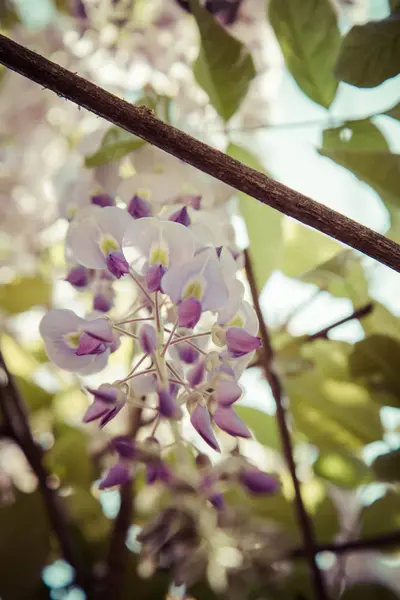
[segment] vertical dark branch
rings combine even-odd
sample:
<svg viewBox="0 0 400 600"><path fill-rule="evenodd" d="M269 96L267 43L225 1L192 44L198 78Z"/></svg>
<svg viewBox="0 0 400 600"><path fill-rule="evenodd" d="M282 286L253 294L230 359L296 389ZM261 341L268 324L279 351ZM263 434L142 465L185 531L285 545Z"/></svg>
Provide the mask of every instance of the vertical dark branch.
<svg viewBox="0 0 400 600"><path fill-rule="evenodd" d="M133 487L134 483L129 482L121 486L120 493L120 508L114 523L114 527L110 539L107 564L107 569L104 598L109 599L118 600L121 596L123 590L125 574L129 555L129 551L126 545L126 540L129 528L132 523L134 516L133 505L134 507L134 498ZM133 409L131 426L129 434L132 438L135 438L140 427L142 408Z"/></svg>
<svg viewBox="0 0 400 600"><path fill-rule="evenodd" d="M305 553L311 573L314 585L316 600L328 600L325 584L315 559L316 549L312 525L305 508L301 493L300 483L297 476L290 433L286 420L286 413L284 405L284 393L279 378L274 370L273 363L274 354L269 335L261 310L255 279L249 255L245 250L245 267L253 302L259 321L260 333L264 348L262 359L262 365L276 404L276 416L281 439L284 456L292 479L295 492L295 508L297 519L303 538Z"/></svg>
<svg viewBox="0 0 400 600"><path fill-rule="evenodd" d="M66 561L75 569L76 583L82 587L86 593L88 598L92 598L90 586L90 576L84 572L69 535L69 521L63 505L57 491L48 486L49 475L42 462L42 453L40 447L35 443L30 430L23 402L12 377L8 370L0 351L0 409L4 419L6 433L18 443L37 478L50 523L58 539L62 553Z"/></svg>

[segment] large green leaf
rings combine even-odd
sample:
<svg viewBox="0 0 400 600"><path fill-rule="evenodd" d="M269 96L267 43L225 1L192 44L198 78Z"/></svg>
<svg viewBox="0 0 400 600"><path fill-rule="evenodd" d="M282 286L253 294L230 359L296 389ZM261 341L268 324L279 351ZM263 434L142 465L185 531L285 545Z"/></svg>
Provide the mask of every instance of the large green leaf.
<svg viewBox="0 0 400 600"><path fill-rule="evenodd" d="M258 289L260 292L271 274L279 262L282 246L282 214L268 206L243 193L238 192L240 213L245 221L250 244L249 251ZM264 167L256 157L247 150L234 144L230 144L226 152L234 158L255 169L265 173Z"/></svg>
<svg viewBox="0 0 400 600"><path fill-rule="evenodd" d="M392 482L396 482L400 481L400 448L381 455L376 458L372 464L372 468L379 480L383 481Z"/></svg>
<svg viewBox="0 0 400 600"><path fill-rule="evenodd" d="M332 345L332 366L333 372L330 376L330 359L326 354L321 364L318 349L321 345L309 344L303 348L303 356L313 364L313 368L295 377L286 377L285 384L290 400L290 405L294 420L296 430L303 434L323 452L331 451L348 452L358 452L367 444L382 438L383 432L379 412L380 407L371 397L370 393L362 386L354 382L334 377L336 342L325 342Z"/></svg>
<svg viewBox="0 0 400 600"><path fill-rule="evenodd" d="M385 306L374 300L373 301L373 312L362 320L362 325L365 332L370 335L375 334L387 335L400 341L400 318L392 314Z"/></svg>
<svg viewBox="0 0 400 600"><path fill-rule="evenodd" d="M393 491L388 491L384 496L378 499L370 505L364 508L361 516L362 530L360 536L371 537L388 533L392 533L400 529L400 495Z"/></svg>
<svg viewBox="0 0 400 600"><path fill-rule="evenodd" d="M337 24L336 15L331 2L327 0L284 0L271 0L269 4L269 14L271 23L279 42L288 68L299 86L312 100L326 108L330 106L335 96L338 84L333 75L333 68L336 61L340 43L340 36Z"/></svg>
<svg viewBox="0 0 400 600"><path fill-rule="evenodd" d="M281 451L281 445L280 438L276 421L276 417L256 409L244 406L236 406L235 410L239 416L246 424L254 434L256 440L266 447L279 451Z"/></svg>
<svg viewBox="0 0 400 600"><path fill-rule="evenodd" d="M398 600L398 595L393 591L386 587L377 583L358 583L346 589L341 597L341 600Z"/></svg>
<svg viewBox="0 0 400 600"><path fill-rule="evenodd" d="M331 238L322 234L291 219L285 218L283 221L283 251L281 261L278 265L278 269L286 275L290 277L297 277L302 276L320 264L332 258L342 251L343 247L337 242Z"/></svg>
<svg viewBox="0 0 400 600"><path fill-rule="evenodd" d="M349 358L349 364L353 377L359 378L373 389L384 394L393 394L392 401L387 397L387 401L389 405L399 406L400 392L399 363L400 365L400 340L395 339L385 335L374 334L356 343L352 352Z"/></svg>
<svg viewBox="0 0 400 600"><path fill-rule="evenodd" d="M314 472L319 476L331 482L340 487L351 489L358 486L367 480L370 472L366 464L355 456L337 451L338 452L327 452L320 455L314 465Z"/></svg>
<svg viewBox="0 0 400 600"><path fill-rule="evenodd" d="M12 315L24 312L38 305L48 305L51 299L52 288L51 283L38 276L26 277L17 279L10 283L0 286L0 308Z"/></svg>
<svg viewBox="0 0 400 600"><path fill-rule="evenodd" d="M256 73L252 58L243 44L224 29L207 10L201 7L198 0L190 0L191 8L200 32L200 50L193 67L193 71L197 82L205 91L208 95L212 104L222 119L227 122L235 113L246 95L250 84Z"/></svg>
<svg viewBox="0 0 400 600"><path fill-rule="evenodd" d="M42 568L45 566L50 549L50 532L41 496L39 491L29 494L25 494L15 490L15 502L9 505L1 505L0 513L0 597L6 600L17 600L23 598L31 598L33 592L40 582Z"/></svg>
<svg viewBox="0 0 400 600"><path fill-rule="evenodd" d="M359 121L350 121L338 128L324 130L323 136L323 144L319 151L319 153L353 172L359 179L372 187L390 207L400 207L400 195L398 185L400 174L400 154L391 154L384 137L377 127L367 119Z"/></svg>
<svg viewBox="0 0 400 600"><path fill-rule="evenodd" d="M395 76L400 72L400 31L398 19L393 17L378 21L372 21L362 25L355 25L345 37L342 43L335 71L336 76L341 80L361 88L369 88L377 86L386 80Z"/></svg>

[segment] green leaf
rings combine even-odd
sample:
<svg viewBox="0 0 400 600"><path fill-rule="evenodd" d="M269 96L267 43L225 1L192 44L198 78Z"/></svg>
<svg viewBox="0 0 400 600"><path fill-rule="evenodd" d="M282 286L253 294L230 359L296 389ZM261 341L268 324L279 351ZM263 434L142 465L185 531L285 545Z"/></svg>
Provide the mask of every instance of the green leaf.
<svg viewBox="0 0 400 600"><path fill-rule="evenodd" d="M338 84L332 73L336 61L340 43L340 37L335 12L330 0L303 0L299 2L295 0L271 0L269 7L269 15L271 23L281 48L287 67L301 89L311 99L325 108L329 108L335 96Z"/></svg>
<svg viewBox="0 0 400 600"><path fill-rule="evenodd" d="M111 126L105 134L98 150L93 154L85 158L85 168L94 168L110 162L119 160L128 154L141 147L145 144L145 141L137 136L126 131L116 126Z"/></svg>
<svg viewBox="0 0 400 600"><path fill-rule="evenodd" d="M59 476L63 485L67 485L80 487L88 489L93 481L94 476L89 454L87 436L79 430L63 426L56 438L54 446L47 456L47 459L50 470Z"/></svg>
<svg viewBox="0 0 400 600"><path fill-rule="evenodd" d="M390 152L386 139L377 126L372 123L371 120L367 119L345 121L341 126L324 130L323 135L323 147L330 150L339 149L351 150L357 152L382 151Z"/></svg>
<svg viewBox="0 0 400 600"><path fill-rule="evenodd" d="M361 517L362 528L360 537L372 537L376 535L380 535L393 532L400 529L400 495L392 491L388 491L385 495L363 509Z"/></svg>
<svg viewBox="0 0 400 600"><path fill-rule="evenodd" d="M252 58L243 44L224 29L207 10L201 7L198 0L190 0L191 9L198 26L200 34L200 50L193 67L193 71L197 82L205 91L208 95L211 103L224 121L228 121L236 112L247 93L250 84L256 73Z"/></svg>
<svg viewBox="0 0 400 600"><path fill-rule="evenodd" d="M371 389L376 390L382 393L393 395L393 403L389 405L399 406L400 390L399 365L400 363L400 341L384 335L374 334L356 343L352 352L349 358L349 364L352 376L360 379L368 385Z"/></svg>
<svg viewBox="0 0 400 600"><path fill-rule="evenodd" d="M383 335L387 335L400 341L400 319L394 315L383 305L373 299L373 310L370 315L362 319L362 325L365 332L370 335L375 333Z"/></svg>
<svg viewBox="0 0 400 600"><path fill-rule="evenodd" d="M295 221L285 218L283 222L283 250L281 262L278 265L279 270L289 277L297 277L302 276L320 264L332 258L344 249L338 242L331 238L320 233Z"/></svg>
<svg viewBox="0 0 400 600"><path fill-rule="evenodd" d="M25 494L15 490L15 502L9 505L1 505L0 510L0 596L6 600L12 600L22 598L32 598L31 594L40 583L42 569L46 564L50 549L50 531L41 496L39 491L29 494Z"/></svg>
<svg viewBox="0 0 400 600"><path fill-rule="evenodd" d="M323 135L323 147L319 149L319 153L354 173L357 178L371 186L381 197L383 201L393 207L400 207L400 196L398 185L400 174L400 155L390 153L389 149L384 148L383 136L377 132L377 128L373 124L363 125L364 132L360 132L361 126L347 128L347 135L352 132L350 141L346 141L346 135L342 135L346 127L338 128L334 130L326 130ZM377 148L363 151L358 148L368 140L368 148Z"/></svg>
<svg viewBox="0 0 400 600"><path fill-rule="evenodd" d="M249 251L255 275L258 290L261 291L272 272L278 264L282 247L282 214L268 206L241 192L237 192L239 199L239 211L245 222L250 244ZM228 146L227 152L230 156L259 171L265 172L264 167L254 155L247 150L232 143Z"/></svg>
<svg viewBox="0 0 400 600"><path fill-rule="evenodd" d="M329 356L325 356L322 365L320 360L318 351L319 345L309 344L302 349L302 356L307 359L313 364L313 368L295 377L286 377L285 386L290 399L290 405L296 429L319 448L321 452L334 451L354 453L359 451L367 444L382 438L383 432L379 412L380 408L378 404L372 400L370 393L362 386L348 380L336 378L329 374ZM325 342L332 345L332 362L334 362L336 344L332 342Z"/></svg>
<svg viewBox="0 0 400 600"><path fill-rule="evenodd" d="M384 586L376 583L358 583L346 589L341 597L341 600L398 600L398 596L395 592Z"/></svg>
<svg viewBox="0 0 400 600"><path fill-rule="evenodd" d="M38 305L49 305L51 298L52 288L51 283L38 276L17 279L12 282L1 286L0 293L0 308L12 315L24 312Z"/></svg>
<svg viewBox="0 0 400 600"><path fill-rule="evenodd" d="M400 72L400 33L399 22L397 18L389 18L379 21L372 21L362 25L355 25L344 38L335 69L335 74L338 79L355 86L363 88L369 88L377 86L386 80L395 76Z"/></svg>
<svg viewBox="0 0 400 600"><path fill-rule="evenodd" d="M379 480L389 482L396 482L400 481L400 448L399 448L377 457L372 464L372 468Z"/></svg>
<svg viewBox="0 0 400 600"><path fill-rule="evenodd" d="M39 386L28 380L22 377L14 376L19 390L24 401L29 407L33 411L51 407L54 396Z"/></svg>
<svg viewBox="0 0 400 600"><path fill-rule="evenodd" d="M253 433L257 441L265 446L281 452L281 445L280 438L276 422L276 417L256 409L244 406L236 406L235 409L239 417L243 420Z"/></svg>
<svg viewBox="0 0 400 600"><path fill-rule="evenodd" d="M366 480L369 474L369 470L367 466L364 462L352 455L340 452L327 452L321 454L313 466L315 474L333 483L338 486L351 489L358 486Z"/></svg>
<svg viewBox="0 0 400 600"><path fill-rule="evenodd" d="M395 105L390 109L384 112L383 114L391 117L395 119L400 120L400 103L399 103Z"/></svg>

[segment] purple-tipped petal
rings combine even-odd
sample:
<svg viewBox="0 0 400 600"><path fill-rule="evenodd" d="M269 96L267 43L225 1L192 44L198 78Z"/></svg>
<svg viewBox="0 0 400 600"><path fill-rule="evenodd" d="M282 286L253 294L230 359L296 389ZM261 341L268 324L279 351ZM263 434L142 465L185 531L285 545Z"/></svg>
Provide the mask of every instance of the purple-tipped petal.
<svg viewBox="0 0 400 600"><path fill-rule="evenodd" d="M139 219L145 217L151 217L152 213L152 209L151 205L147 200L140 196L135 194L129 202L127 208L128 213L135 219Z"/></svg>
<svg viewBox="0 0 400 600"><path fill-rule="evenodd" d="M129 265L121 251L116 251L110 253L107 258L106 263L107 263L107 267L112 274L118 279L129 272Z"/></svg>
<svg viewBox="0 0 400 600"><path fill-rule="evenodd" d="M93 320L86 321L84 325L84 331L88 334L93 338L108 344L114 342L114 336L112 328L110 322L106 319L101 317Z"/></svg>
<svg viewBox="0 0 400 600"><path fill-rule="evenodd" d="M222 493L216 493L208 497L209 502L218 510L221 510L225 508L225 502L224 497Z"/></svg>
<svg viewBox="0 0 400 600"><path fill-rule="evenodd" d="M72 285L77 288L83 288L87 286L89 281L89 270L85 267L80 265L71 269L68 274L65 280L69 282Z"/></svg>
<svg viewBox="0 0 400 600"><path fill-rule="evenodd" d="M82 419L84 423L88 423L99 419L107 414L110 410L110 405L100 400L95 400L88 408L85 414Z"/></svg>
<svg viewBox="0 0 400 600"><path fill-rule="evenodd" d="M202 310L201 303L193 297L191 297L182 301L178 306L178 322L179 326L191 329L197 324L200 318Z"/></svg>
<svg viewBox="0 0 400 600"><path fill-rule="evenodd" d="M122 403L112 408L101 418L100 423L100 428L102 428L106 425L113 419L114 419L123 407L125 405Z"/></svg>
<svg viewBox="0 0 400 600"><path fill-rule="evenodd" d="M199 356L199 352L194 348L183 342L183 343L179 344L179 343L175 345L177 351L181 361L187 364L192 364L197 361Z"/></svg>
<svg viewBox="0 0 400 600"><path fill-rule="evenodd" d="M254 468L246 468L241 471L240 478L241 483L246 487L248 491L254 494L271 494L275 493L279 490L280 486L277 478L258 469Z"/></svg>
<svg viewBox="0 0 400 600"><path fill-rule="evenodd" d="M103 294L99 293L94 296L93 303L93 309L97 311L103 312L107 312L112 308L113 304L112 299L108 298Z"/></svg>
<svg viewBox="0 0 400 600"><path fill-rule="evenodd" d="M118 396L118 392L117 388L110 386L104 385L97 389L90 388L88 387L86 388L88 392L95 396L96 400L100 400L110 405L115 404Z"/></svg>
<svg viewBox="0 0 400 600"><path fill-rule="evenodd" d="M151 485L157 481L160 481L167 484L170 479L170 472L167 466L160 462L156 462L154 463L149 463L146 467L146 480L147 484Z"/></svg>
<svg viewBox="0 0 400 600"><path fill-rule="evenodd" d="M187 210L187 206L183 206L183 207L179 209L175 212L169 217L169 220L172 221L179 223L187 227L191 224L191 220Z"/></svg>
<svg viewBox="0 0 400 600"><path fill-rule="evenodd" d="M161 282L162 278L166 271L165 267L159 264L153 264L147 271L145 277L148 290L151 292L161 291Z"/></svg>
<svg viewBox="0 0 400 600"><path fill-rule="evenodd" d="M233 357L240 357L255 350L261 346L261 339L257 336L253 336L248 333L242 327L229 327L226 332L226 343L229 350Z"/></svg>
<svg viewBox="0 0 400 600"><path fill-rule="evenodd" d="M221 405L225 406L229 406L235 402L240 398L242 394L242 390L235 380L227 379L221 379L216 383L215 390L215 395L217 402Z"/></svg>
<svg viewBox="0 0 400 600"><path fill-rule="evenodd" d="M115 206L115 202L114 200L110 195L106 194L99 194L91 197L91 203L101 207L111 206Z"/></svg>
<svg viewBox="0 0 400 600"><path fill-rule="evenodd" d="M187 380L191 387L196 387L202 382L204 377L205 369L204 360L198 362L195 366L190 369L187 374Z"/></svg>
<svg viewBox="0 0 400 600"><path fill-rule="evenodd" d="M140 346L144 353L148 354L152 354L156 350L157 346L157 334L153 326L149 324L145 323L141 327L139 331L139 342Z"/></svg>
<svg viewBox="0 0 400 600"><path fill-rule="evenodd" d="M114 450L118 453L121 458L133 459L135 455L135 448L133 440L129 438L123 436L119 436L112 439L111 444Z"/></svg>
<svg viewBox="0 0 400 600"><path fill-rule="evenodd" d="M201 202L202 198L200 195L192 195L189 200L190 204L194 210L200 210L201 206Z"/></svg>
<svg viewBox="0 0 400 600"><path fill-rule="evenodd" d="M206 407L198 404L191 415L190 419L193 426L203 439L216 451L220 452L220 449L212 427L211 420L208 409Z"/></svg>
<svg viewBox="0 0 400 600"><path fill-rule="evenodd" d="M101 481L99 485L99 489L104 489L124 484L128 482L132 479L131 471L124 464L119 463L110 469L105 478Z"/></svg>
<svg viewBox="0 0 400 600"><path fill-rule="evenodd" d="M231 406L224 407L219 405L213 416L213 419L216 425L221 429L231 435L246 438L251 438L251 433L243 422L235 412Z"/></svg>
<svg viewBox="0 0 400 600"><path fill-rule="evenodd" d="M173 397L171 395L167 390L158 390L159 406L159 412L161 416L168 418L176 418L178 415L178 408Z"/></svg>
<svg viewBox="0 0 400 600"><path fill-rule="evenodd" d="M97 339L86 333L82 333L79 340L79 345L75 353L77 356L94 355L103 353L106 349L105 343Z"/></svg>

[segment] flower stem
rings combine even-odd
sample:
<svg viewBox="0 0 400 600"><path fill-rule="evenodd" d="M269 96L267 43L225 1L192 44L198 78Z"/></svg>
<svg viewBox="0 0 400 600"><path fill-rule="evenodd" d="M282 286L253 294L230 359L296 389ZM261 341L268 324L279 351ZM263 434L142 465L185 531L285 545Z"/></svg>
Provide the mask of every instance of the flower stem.
<svg viewBox="0 0 400 600"><path fill-rule="evenodd" d="M211 335L211 331L210 331L202 333L194 334L186 336L178 336L177 339L173 340L170 344L170 345L174 345L174 344L188 341L193 339L207 336Z"/></svg>
<svg viewBox="0 0 400 600"><path fill-rule="evenodd" d="M178 321L176 321L171 331L166 343L165 344L161 354L162 358L166 353L168 348L175 334L175 332L178 326Z"/></svg>
<svg viewBox="0 0 400 600"><path fill-rule="evenodd" d="M148 299L152 306L154 306L154 302L150 295L131 270L130 269L129 275L130 273L130 276L146 297Z"/></svg>
<svg viewBox="0 0 400 600"><path fill-rule="evenodd" d="M141 318L136 318L132 319L124 320L116 322L115 323L114 325L118 326L121 325L133 323L147 321L153 321L154 319L154 317L139 317Z"/></svg>

